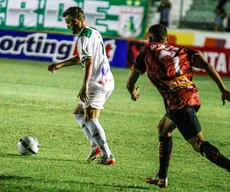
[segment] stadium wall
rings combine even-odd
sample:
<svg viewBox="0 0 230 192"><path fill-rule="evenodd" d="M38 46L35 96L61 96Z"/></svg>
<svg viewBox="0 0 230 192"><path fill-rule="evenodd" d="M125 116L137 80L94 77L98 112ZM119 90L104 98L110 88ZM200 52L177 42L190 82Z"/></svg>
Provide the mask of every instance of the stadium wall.
<svg viewBox="0 0 230 192"><path fill-rule="evenodd" d="M39 32L32 32L8 30L0 30L0 57L7 58L36 60L56 63L72 57L76 54L76 43L77 37L72 35L62 34L55 34ZM205 59L216 69L218 73L224 76L230 76L230 34L226 33L213 33L197 31L186 31L182 30L170 31L169 29L169 42L176 45L183 46L188 46L201 51ZM142 47L144 47L147 42L146 40L128 40L122 39L104 38L106 52L110 63L112 67L125 68L130 67L133 63L136 56ZM198 70L195 71L202 74L205 72Z"/></svg>
<svg viewBox="0 0 230 192"><path fill-rule="evenodd" d="M77 37L72 35L60 34L54 34L38 32L15 31L9 30L2 30L0 33L0 57L7 58L24 59L37 60L51 62L56 63L68 59L72 57L77 53L76 46ZM128 41L124 40L105 38L104 40L106 52L111 66L123 68L126 67L127 51Z"/></svg>
<svg viewBox="0 0 230 192"><path fill-rule="evenodd" d="M77 37L70 35L62 16L63 11L70 6L78 6L82 7L85 13L87 22L90 26L97 28L103 36L107 55L110 63L112 67L126 68L132 65L140 49L147 43L144 39L146 35L146 27L148 12L150 5L150 1L144 1L134 0L130 1L114 0L102 0L98 1L90 0L81 0L77 2L73 0L43 0L39 1L31 0L2 0L0 8L0 57L8 58L38 60L56 63L70 58L76 54L76 43ZM206 60L210 62L220 74L230 76L230 33L219 33L215 32L169 29L169 42L176 45L194 47L202 52ZM202 73L202 71L196 71Z"/></svg>

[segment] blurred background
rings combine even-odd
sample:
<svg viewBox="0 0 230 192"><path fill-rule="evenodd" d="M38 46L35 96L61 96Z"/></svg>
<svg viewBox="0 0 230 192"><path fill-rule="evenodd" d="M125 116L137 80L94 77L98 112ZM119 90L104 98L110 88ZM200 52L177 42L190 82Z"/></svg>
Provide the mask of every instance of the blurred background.
<svg viewBox="0 0 230 192"><path fill-rule="evenodd" d="M130 67L133 63L138 52L147 42L147 31L149 27L154 24L161 23L167 26L169 35L168 42L180 46L188 46L200 50L204 56L206 60L210 62L221 75L230 76L230 31L230 2L227 0L127 0L25 0L0 0L0 58L5 58L22 59L43 61L56 63L69 58L76 54L75 46L77 37L72 35L67 28L62 16L63 11L72 6L79 6L84 10L86 17L86 21L88 25L94 27L100 31L104 39L107 55L112 67L125 68ZM196 72L203 73L201 70Z"/></svg>

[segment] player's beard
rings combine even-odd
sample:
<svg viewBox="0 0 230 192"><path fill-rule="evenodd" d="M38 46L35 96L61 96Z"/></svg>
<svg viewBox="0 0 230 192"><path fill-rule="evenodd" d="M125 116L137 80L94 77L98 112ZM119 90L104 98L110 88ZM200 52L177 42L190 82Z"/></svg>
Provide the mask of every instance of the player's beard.
<svg viewBox="0 0 230 192"><path fill-rule="evenodd" d="M72 28L72 34L77 34L78 33L77 26L75 23Z"/></svg>

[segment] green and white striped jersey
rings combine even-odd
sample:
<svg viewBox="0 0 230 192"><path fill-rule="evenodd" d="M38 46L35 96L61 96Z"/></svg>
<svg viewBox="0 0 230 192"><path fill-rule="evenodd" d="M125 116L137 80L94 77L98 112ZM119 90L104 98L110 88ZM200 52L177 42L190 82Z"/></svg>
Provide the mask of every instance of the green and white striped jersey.
<svg viewBox="0 0 230 192"><path fill-rule="evenodd" d="M92 75L90 81L90 83L94 83L98 84L103 85L110 81L113 81L113 76L110 67L108 59L106 55L105 47L103 41L101 34L95 29L88 26L84 28L83 28L80 33L77 42L77 50L82 63L84 64L85 60L86 60L91 57L93 60L93 66Z"/></svg>

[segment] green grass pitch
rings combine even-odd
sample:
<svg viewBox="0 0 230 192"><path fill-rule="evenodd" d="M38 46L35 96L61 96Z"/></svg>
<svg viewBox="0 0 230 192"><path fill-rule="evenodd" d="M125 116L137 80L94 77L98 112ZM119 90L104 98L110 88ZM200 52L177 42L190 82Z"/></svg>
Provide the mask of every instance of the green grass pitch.
<svg viewBox="0 0 230 192"><path fill-rule="evenodd" d="M123 191L127 192L162 191L162 189L145 183L145 178L154 175L158 169L158 136L156 127L164 112L163 102L159 94L144 75L139 79L140 93L140 99L136 102L132 101L126 89L126 82L130 73L129 69L122 69L112 68L116 83L114 92L105 105L105 110L101 113L100 121L106 132L108 143L116 159L116 164L112 166L105 166L94 163L87 163L85 159L89 151L89 145L82 131L74 119L72 113L78 101L77 95L82 83L83 74L81 66L68 67L57 71L55 75L51 74L47 69L48 63L31 61L0 59L0 192L24 192L29 191L42 192L104 192ZM166 190L172 192L226 192L230 190L230 175L224 170L216 166L194 151L176 129L173 134L173 156L170 163L169 174L169 184ZM220 149L223 154L230 157L230 105L228 101L224 107L220 98L220 93L214 82L207 76L195 75L194 79L197 86L200 91L202 106L198 114L205 138ZM20 138L26 135L34 135L40 143L40 150L36 156L19 156L17 149L17 144ZM226 85L230 90L230 78L223 78Z"/></svg>

